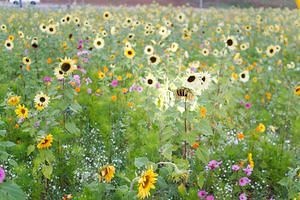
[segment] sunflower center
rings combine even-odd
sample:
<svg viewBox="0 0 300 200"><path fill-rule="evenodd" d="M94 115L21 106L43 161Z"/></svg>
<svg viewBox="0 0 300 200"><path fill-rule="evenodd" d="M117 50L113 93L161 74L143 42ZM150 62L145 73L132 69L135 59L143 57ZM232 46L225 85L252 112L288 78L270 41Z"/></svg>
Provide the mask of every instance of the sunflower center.
<svg viewBox="0 0 300 200"><path fill-rule="evenodd" d="M41 143L43 144L47 144L49 140L47 139L43 139L45 140Z"/></svg>
<svg viewBox="0 0 300 200"><path fill-rule="evenodd" d="M155 63L157 59L155 58L157 57L152 56L151 58L150 56L150 61L153 63Z"/></svg>
<svg viewBox="0 0 300 200"><path fill-rule="evenodd" d="M269 52L272 53L275 51L272 49L270 49Z"/></svg>
<svg viewBox="0 0 300 200"><path fill-rule="evenodd" d="M241 73L241 77L244 78L247 76L243 73L242 75Z"/></svg>
<svg viewBox="0 0 300 200"><path fill-rule="evenodd" d="M150 86L153 82L153 80L152 79L148 79L148 81L147 81Z"/></svg>
<svg viewBox="0 0 300 200"><path fill-rule="evenodd" d="M187 80L188 82L192 82L197 78L194 76L189 76Z"/></svg>
<svg viewBox="0 0 300 200"><path fill-rule="evenodd" d="M10 47L12 45L9 43L7 43L7 46Z"/></svg>
<svg viewBox="0 0 300 200"><path fill-rule="evenodd" d="M53 28L49 28L49 31L52 32L53 32Z"/></svg>
<svg viewBox="0 0 300 200"><path fill-rule="evenodd" d="M41 97L40 100L40 102L45 102L46 101L45 97Z"/></svg>
<svg viewBox="0 0 300 200"><path fill-rule="evenodd" d="M300 88L298 88L297 87L296 92L300 92Z"/></svg>
<svg viewBox="0 0 300 200"><path fill-rule="evenodd" d="M128 55L132 55L132 51L128 51Z"/></svg>
<svg viewBox="0 0 300 200"><path fill-rule="evenodd" d="M63 63L61 67L61 69L65 72L67 72L71 67L72 66L68 63Z"/></svg>
<svg viewBox="0 0 300 200"><path fill-rule="evenodd" d="M147 188L150 182L150 177L149 176L145 176L145 180L143 184L143 188Z"/></svg>
<svg viewBox="0 0 300 200"><path fill-rule="evenodd" d="M227 41L227 45L230 46L232 46L233 42L233 40L232 39L228 39Z"/></svg>
<svg viewBox="0 0 300 200"><path fill-rule="evenodd" d="M97 41L97 45L99 45L100 47L101 43L100 41L99 41Z"/></svg>
<svg viewBox="0 0 300 200"><path fill-rule="evenodd" d="M202 76L202 80L204 83L206 79L205 75L203 78Z"/></svg>
<svg viewBox="0 0 300 200"><path fill-rule="evenodd" d="M25 109L21 109L21 113L24 114L26 113L26 110Z"/></svg>

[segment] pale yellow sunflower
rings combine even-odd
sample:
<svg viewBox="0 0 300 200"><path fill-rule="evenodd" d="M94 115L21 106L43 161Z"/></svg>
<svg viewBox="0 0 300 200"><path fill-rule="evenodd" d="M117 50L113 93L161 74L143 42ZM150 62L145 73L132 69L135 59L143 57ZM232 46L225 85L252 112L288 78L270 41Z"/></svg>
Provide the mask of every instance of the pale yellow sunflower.
<svg viewBox="0 0 300 200"><path fill-rule="evenodd" d="M77 66L75 64L75 60L74 60L70 58L66 57L63 59L61 59L61 61L59 65L60 72L61 71L62 71L64 75L68 75L72 73L73 71L77 69Z"/></svg>

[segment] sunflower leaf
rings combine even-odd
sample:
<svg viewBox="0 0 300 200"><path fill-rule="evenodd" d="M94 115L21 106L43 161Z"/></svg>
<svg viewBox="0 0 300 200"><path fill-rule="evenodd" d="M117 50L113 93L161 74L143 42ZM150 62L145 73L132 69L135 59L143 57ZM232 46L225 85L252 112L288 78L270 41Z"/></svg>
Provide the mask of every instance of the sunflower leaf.
<svg viewBox="0 0 300 200"><path fill-rule="evenodd" d="M138 168L140 168L146 165L149 161L147 157L137 157L139 158L135 158L134 165Z"/></svg>
<svg viewBox="0 0 300 200"><path fill-rule="evenodd" d="M42 172L44 176L48 179L52 178L51 177L51 175L53 171L53 167L50 165L44 165L42 168Z"/></svg>

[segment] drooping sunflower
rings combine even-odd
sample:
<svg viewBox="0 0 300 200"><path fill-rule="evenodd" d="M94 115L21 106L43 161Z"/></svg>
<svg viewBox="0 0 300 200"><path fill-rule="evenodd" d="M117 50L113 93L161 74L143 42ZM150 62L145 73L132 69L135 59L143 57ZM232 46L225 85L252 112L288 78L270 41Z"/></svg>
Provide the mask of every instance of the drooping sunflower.
<svg viewBox="0 0 300 200"><path fill-rule="evenodd" d="M60 70L65 74L63 75L68 75L72 73L76 68L77 70L77 66L75 65L75 61L73 59L66 57L63 59L61 59L61 61L59 65Z"/></svg>
<svg viewBox="0 0 300 200"><path fill-rule="evenodd" d="M22 119L28 118L28 109L24 106L26 105L21 105L19 104L15 110L15 114L16 113L18 118L24 118Z"/></svg>
<svg viewBox="0 0 300 200"><path fill-rule="evenodd" d="M135 52L133 48L125 48L124 54L127 58L131 59L135 56Z"/></svg>
<svg viewBox="0 0 300 200"><path fill-rule="evenodd" d="M105 43L103 39L101 38L96 38L93 43L94 47L97 49L102 49L104 47Z"/></svg>
<svg viewBox="0 0 300 200"><path fill-rule="evenodd" d="M156 174L153 170L151 166L149 169L143 172L139 179L138 184L138 197L142 199L144 199L149 196L150 196L150 191L151 189L155 189L155 182L156 184L158 174Z"/></svg>
<svg viewBox="0 0 300 200"><path fill-rule="evenodd" d="M34 99L35 105L35 107L39 110L41 110L47 107L50 101L50 97L45 94L42 92L40 92L40 93L36 95Z"/></svg>
<svg viewBox="0 0 300 200"><path fill-rule="evenodd" d="M107 183L111 182L112 178L114 177L115 171L115 167L111 165L108 165L104 166L100 168L99 167L98 173L98 177L100 182L105 179L106 184Z"/></svg>
<svg viewBox="0 0 300 200"><path fill-rule="evenodd" d="M48 134L48 135L42 138L37 145L37 148L40 149L44 149L48 148L52 146L53 139L53 135L52 134Z"/></svg>
<svg viewBox="0 0 300 200"><path fill-rule="evenodd" d="M15 106L19 104L20 100L21 97L19 96L14 95L14 96L9 97L7 101L7 104L11 106Z"/></svg>

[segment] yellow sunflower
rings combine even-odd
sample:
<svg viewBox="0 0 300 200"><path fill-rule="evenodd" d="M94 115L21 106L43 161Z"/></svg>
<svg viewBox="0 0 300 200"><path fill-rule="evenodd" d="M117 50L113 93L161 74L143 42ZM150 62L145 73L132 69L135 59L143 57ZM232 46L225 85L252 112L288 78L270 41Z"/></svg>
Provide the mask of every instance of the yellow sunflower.
<svg viewBox="0 0 300 200"><path fill-rule="evenodd" d="M19 104L20 100L21 97L19 96L12 96L8 98L7 103L7 104L11 106L15 106Z"/></svg>
<svg viewBox="0 0 300 200"><path fill-rule="evenodd" d="M20 103L15 110L15 114L16 113L18 118L28 118L28 110L24 105L20 105Z"/></svg>
<svg viewBox="0 0 300 200"><path fill-rule="evenodd" d="M133 48L125 48L124 54L127 58L131 59L135 56L135 52Z"/></svg>
<svg viewBox="0 0 300 200"><path fill-rule="evenodd" d="M75 61L73 59L65 57L64 59L61 59L61 61L59 65L60 70L65 74L63 75L68 75L72 73L76 68L77 70L77 66L75 65Z"/></svg>
<svg viewBox="0 0 300 200"><path fill-rule="evenodd" d="M294 91L294 94L298 96L300 96L300 85L296 87Z"/></svg>
<svg viewBox="0 0 300 200"><path fill-rule="evenodd" d="M262 123L258 123L260 124L256 127L256 131L260 133L263 133L265 130L266 129L264 124Z"/></svg>
<svg viewBox="0 0 300 200"><path fill-rule="evenodd" d="M52 146L53 139L53 135L52 134L48 134L48 135L41 139L37 145L38 150L39 149L43 149L48 148Z"/></svg>
<svg viewBox="0 0 300 200"><path fill-rule="evenodd" d="M138 182L138 197L142 199L144 199L149 196L150 196L150 191L151 189L155 189L155 182L156 184L158 174L156 174L153 170L151 166L149 169L143 172Z"/></svg>
<svg viewBox="0 0 300 200"><path fill-rule="evenodd" d="M23 57L22 61L24 65L30 65L31 63L31 59L28 57Z"/></svg>
<svg viewBox="0 0 300 200"><path fill-rule="evenodd" d="M105 179L106 183L112 182L111 181L114 176L115 172L115 167L111 165L108 165L104 166L100 168L99 167L98 174L99 181L103 181L101 180Z"/></svg>

